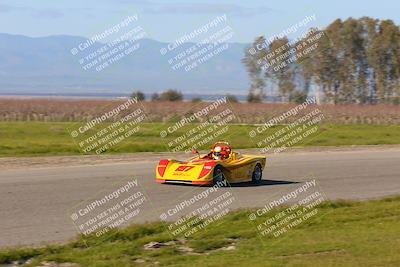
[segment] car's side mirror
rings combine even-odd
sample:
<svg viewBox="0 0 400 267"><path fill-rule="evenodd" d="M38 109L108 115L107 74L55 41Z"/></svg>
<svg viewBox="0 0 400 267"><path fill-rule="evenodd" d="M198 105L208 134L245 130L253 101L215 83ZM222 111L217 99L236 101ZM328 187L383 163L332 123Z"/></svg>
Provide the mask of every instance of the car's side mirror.
<svg viewBox="0 0 400 267"><path fill-rule="evenodd" d="M199 152L197 151L199 150L193 149L192 150L192 154L198 154L200 156Z"/></svg>

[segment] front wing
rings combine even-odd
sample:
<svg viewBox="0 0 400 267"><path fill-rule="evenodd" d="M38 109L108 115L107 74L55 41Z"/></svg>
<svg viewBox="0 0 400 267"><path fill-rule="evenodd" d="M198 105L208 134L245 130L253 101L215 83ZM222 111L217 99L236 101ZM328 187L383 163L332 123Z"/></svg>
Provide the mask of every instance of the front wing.
<svg viewBox="0 0 400 267"><path fill-rule="evenodd" d="M213 172L216 162L182 162L174 160L161 160L158 165L156 169L156 181L160 183L164 183L168 182L175 183L183 183L201 185L209 185L213 184Z"/></svg>

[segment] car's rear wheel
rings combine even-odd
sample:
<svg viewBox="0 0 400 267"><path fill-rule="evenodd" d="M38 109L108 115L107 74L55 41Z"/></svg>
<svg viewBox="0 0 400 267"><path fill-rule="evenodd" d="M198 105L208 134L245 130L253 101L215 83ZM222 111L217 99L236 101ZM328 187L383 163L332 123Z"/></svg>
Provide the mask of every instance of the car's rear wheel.
<svg viewBox="0 0 400 267"><path fill-rule="evenodd" d="M260 164L258 163L257 163L254 169L252 176L252 182L257 184L261 182L262 178L262 169Z"/></svg>
<svg viewBox="0 0 400 267"><path fill-rule="evenodd" d="M214 170L213 175L213 180L214 184L220 184L224 183L225 179L225 174L224 176L223 168L221 166L217 166Z"/></svg>

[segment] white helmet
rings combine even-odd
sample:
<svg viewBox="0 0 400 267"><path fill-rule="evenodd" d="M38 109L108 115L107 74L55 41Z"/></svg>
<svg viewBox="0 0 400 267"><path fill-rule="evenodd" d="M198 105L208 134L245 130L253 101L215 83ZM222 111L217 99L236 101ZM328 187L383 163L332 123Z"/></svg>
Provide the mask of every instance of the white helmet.
<svg viewBox="0 0 400 267"><path fill-rule="evenodd" d="M220 146L216 146L213 150L213 154L212 155L214 159L221 159L221 154L222 148Z"/></svg>

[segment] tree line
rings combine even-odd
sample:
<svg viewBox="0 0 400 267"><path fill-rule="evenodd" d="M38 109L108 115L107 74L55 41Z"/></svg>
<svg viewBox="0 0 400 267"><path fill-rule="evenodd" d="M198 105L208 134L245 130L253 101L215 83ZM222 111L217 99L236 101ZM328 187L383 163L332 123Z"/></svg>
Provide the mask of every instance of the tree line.
<svg viewBox="0 0 400 267"><path fill-rule="evenodd" d="M400 28L391 20L380 20L367 17L358 19L350 18L344 21L337 19L323 30L312 28L303 36L295 40L290 40L285 36L269 41L263 36L257 37L245 52L243 60L250 77L251 84L248 96L248 102L260 102L265 98L266 89L277 91L282 100L286 102L300 102L310 95L311 90L316 93L320 101L333 104L350 103L366 104L387 103L400 104Z"/></svg>
<svg viewBox="0 0 400 267"><path fill-rule="evenodd" d="M153 93L150 98L150 101L154 102L159 101L163 101L176 102L183 101L183 95L181 91L174 89L169 89L161 93ZM135 91L131 94L131 98L135 98L139 101L147 101L146 96L142 91L138 90L136 91ZM227 94L225 96L228 102L233 103L237 103L238 101L237 97L235 95ZM191 102L201 102L204 100L200 97L196 97L191 100Z"/></svg>

